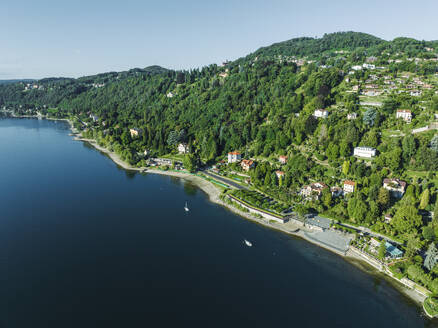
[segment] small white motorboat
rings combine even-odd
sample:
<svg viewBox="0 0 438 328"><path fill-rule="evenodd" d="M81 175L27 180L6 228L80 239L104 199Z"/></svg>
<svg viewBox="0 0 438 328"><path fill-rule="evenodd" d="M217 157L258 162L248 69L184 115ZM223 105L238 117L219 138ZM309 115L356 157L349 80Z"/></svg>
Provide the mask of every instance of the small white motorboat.
<svg viewBox="0 0 438 328"><path fill-rule="evenodd" d="M251 247L252 247L252 243L249 241L245 239L244 238L244 242L246 246Z"/></svg>
<svg viewBox="0 0 438 328"><path fill-rule="evenodd" d="M189 212L189 210L187 202L186 201L184 208L185 211L188 212Z"/></svg>

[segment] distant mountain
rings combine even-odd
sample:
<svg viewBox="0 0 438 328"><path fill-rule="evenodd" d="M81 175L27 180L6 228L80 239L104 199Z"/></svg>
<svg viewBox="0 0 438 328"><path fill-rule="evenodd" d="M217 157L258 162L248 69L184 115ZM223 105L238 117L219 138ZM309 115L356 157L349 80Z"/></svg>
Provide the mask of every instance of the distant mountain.
<svg viewBox="0 0 438 328"><path fill-rule="evenodd" d="M262 47L245 58L266 57L272 57L280 55L285 56L312 56L319 55L327 51L339 49L349 50L353 50L359 47L372 47L388 42L384 40L369 34L349 31L351 32L339 32L326 34L321 38L301 37L273 44L266 47Z"/></svg>
<svg viewBox="0 0 438 328"><path fill-rule="evenodd" d="M21 82L28 83L36 81L33 79L10 79L8 80L0 80L0 85L4 84L8 84Z"/></svg>

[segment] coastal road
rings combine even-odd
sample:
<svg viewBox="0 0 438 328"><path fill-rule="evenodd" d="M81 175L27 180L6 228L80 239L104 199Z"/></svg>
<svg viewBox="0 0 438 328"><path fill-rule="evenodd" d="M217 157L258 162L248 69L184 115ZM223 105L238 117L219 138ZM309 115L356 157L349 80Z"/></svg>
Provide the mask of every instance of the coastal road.
<svg viewBox="0 0 438 328"><path fill-rule="evenodd" d="M392 239L387 236L380 234L376 232L371 231L369 228L363 227L354 226L346 223L340 222L338 222L339 225L354 229L354 230L359 231L370 236L378 238L382 238L397 245L401 245L400 242L396 241Z"/></svg>
<svg viewBox="0 0 438 328"><path fill-rule="evenodd" d="M205 170L201 172L208 176L219 181L236 189L249 189L241 185L236 182L232 181L232 180L221 176L213 173L207 170Z"/></svg>

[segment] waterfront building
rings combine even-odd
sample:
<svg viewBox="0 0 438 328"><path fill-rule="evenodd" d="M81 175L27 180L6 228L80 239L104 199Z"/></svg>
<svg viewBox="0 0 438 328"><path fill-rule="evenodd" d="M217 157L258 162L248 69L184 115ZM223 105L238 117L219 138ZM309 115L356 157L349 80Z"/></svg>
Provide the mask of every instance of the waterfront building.
<svg viewBox="0 0 438 328"><path fill-rule="evenodd" d="M386 251L392 259L395 259L400 258L403 256L403 252L396 247L394 246L390 243L386 241L385 243Z"/></svg>

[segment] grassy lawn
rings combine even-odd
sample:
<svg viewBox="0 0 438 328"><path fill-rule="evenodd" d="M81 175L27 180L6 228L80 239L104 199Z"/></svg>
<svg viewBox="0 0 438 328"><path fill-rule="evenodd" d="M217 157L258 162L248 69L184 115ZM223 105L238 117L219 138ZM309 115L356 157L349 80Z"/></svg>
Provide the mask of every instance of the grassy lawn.
<svg viewBox="0 0 438 328"><path fill-rule="evenodd" d="M386 98L386 96L368 96L360 95L359 98L361 103L365 102L366 103L370 102L371 103L382 103Z"/></svg>
<svg viewBox="0 0 438 328"><path fill-rule="evenodd" d="M418 171L406 170L405 174L410 178L416 178L427 179L428 176L430 171ZM434 177L429 181L433 182L436 185L438 185L438 175L435 173Z"/></svg>
<svg viewBox="0 0 438 328"><path fill-rule="evenodd" d="M254 207L267 211L274 213L281 216L283 215L280 213L289 208L288 207L276 201L275 199L267 197L264 195L256 191L240 190L235 190L232 194L237 198L245 202Z"/></svg>
<svg viewBox="0 0 438 328"><path fill-rule="evenodd" d="M163 158L167 158L173 160L179 161L183 161L185 155L183 154L168 154L161 156Z"/></svg>
<svg viewBox="0 0 438 328"><path fill-rule="evenodd" d="M423 305L424 309L428 315L434 317L438 315L438 302L437 298L431 297L430 297L425 300Z"/></svg>

